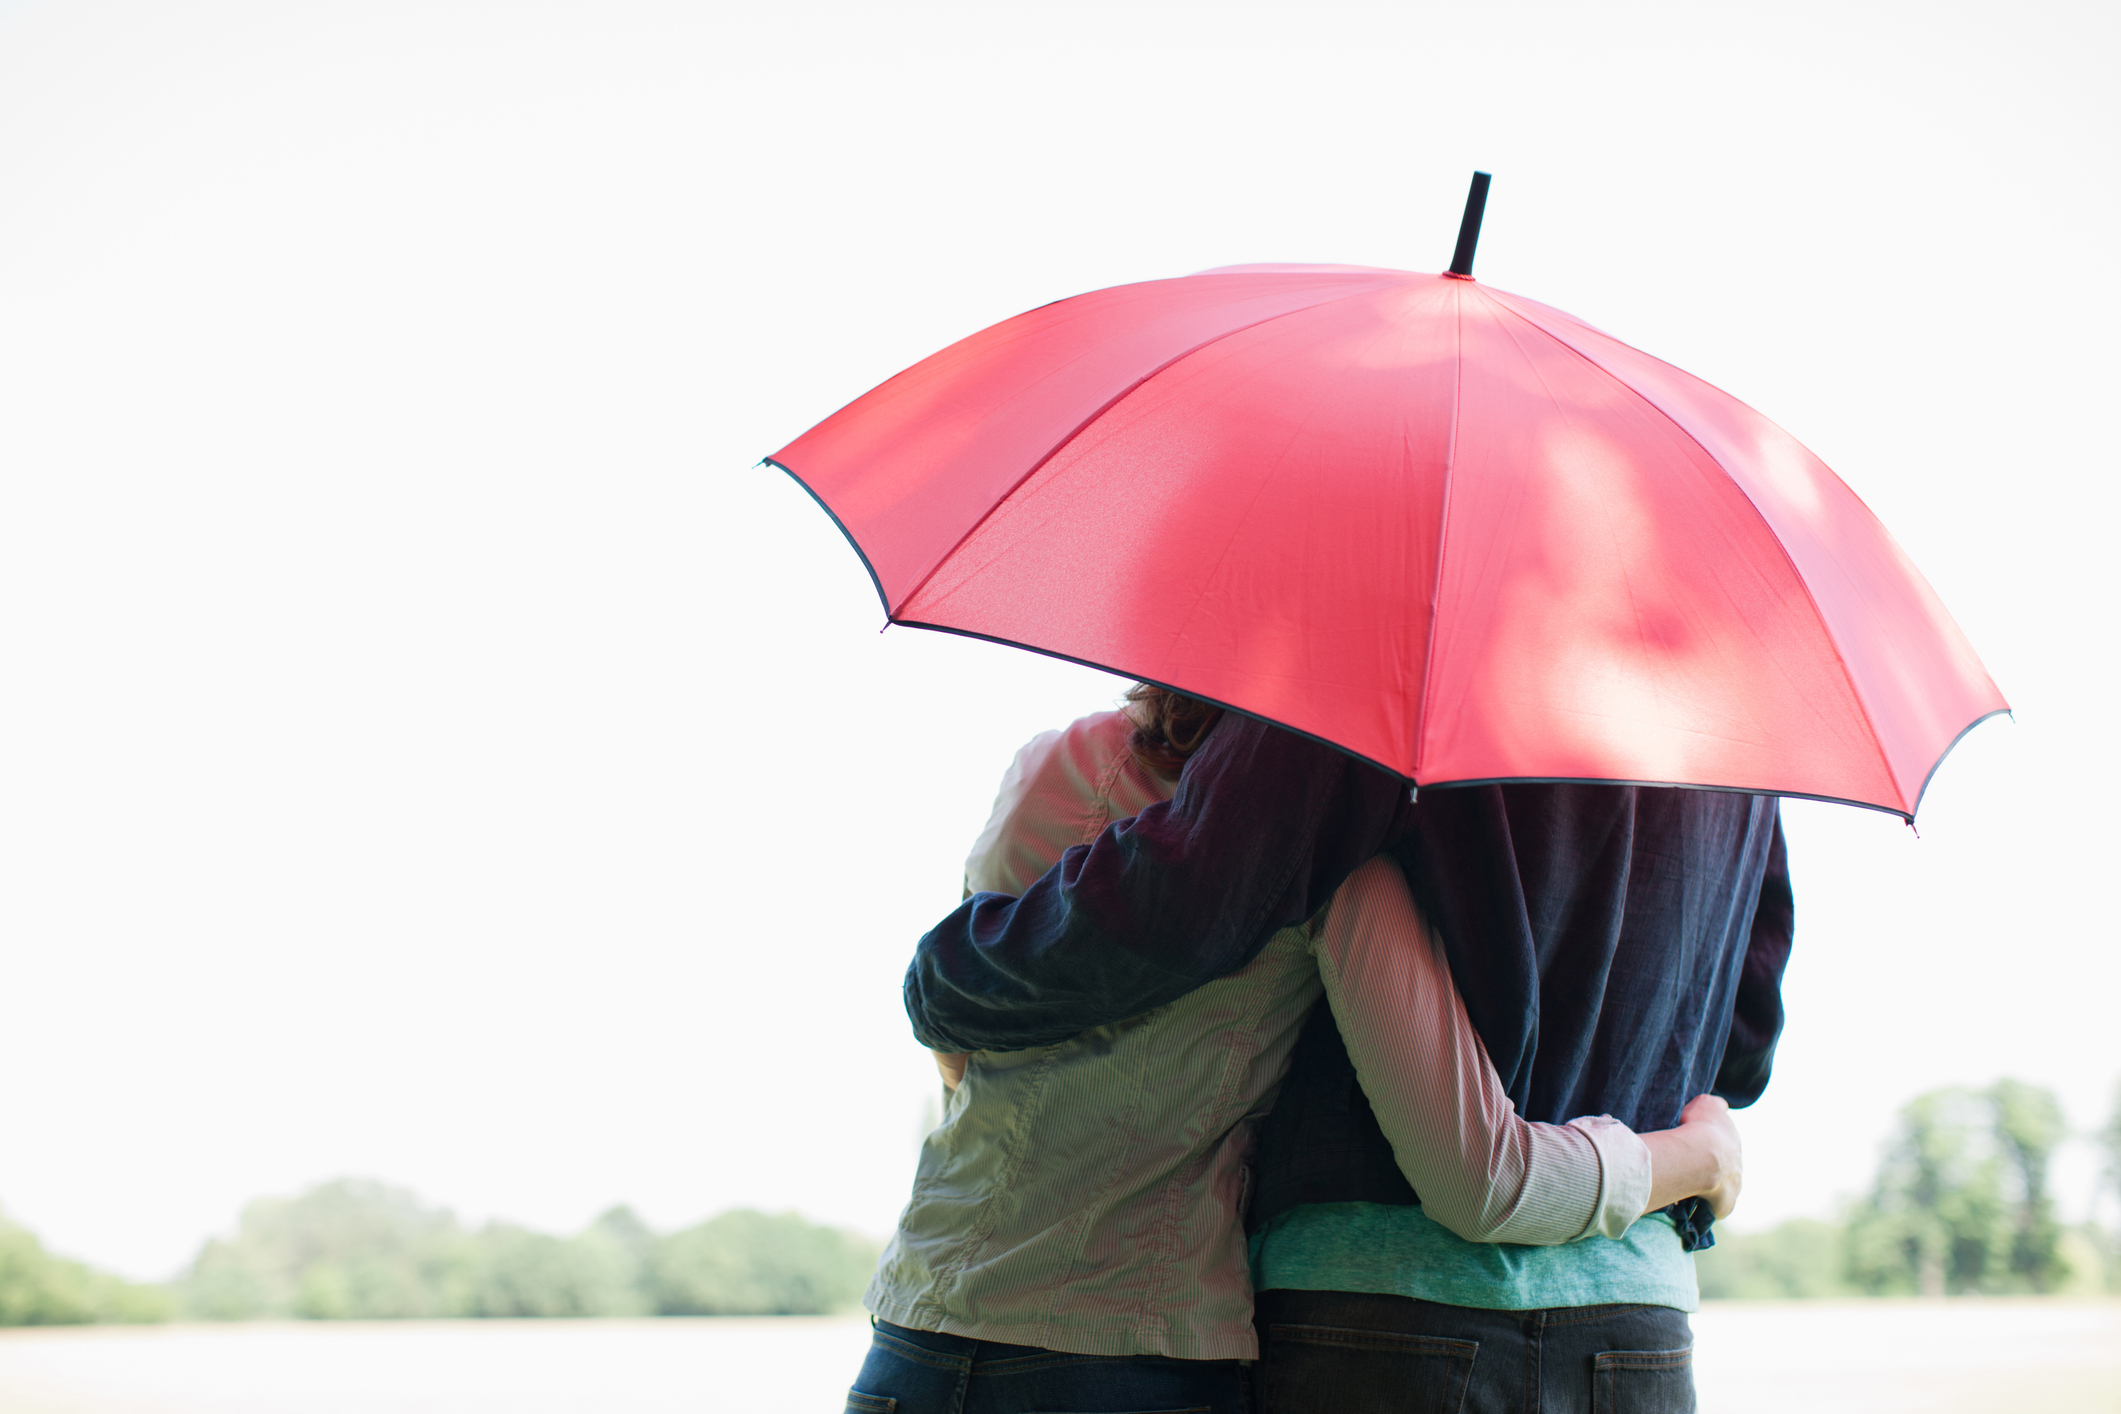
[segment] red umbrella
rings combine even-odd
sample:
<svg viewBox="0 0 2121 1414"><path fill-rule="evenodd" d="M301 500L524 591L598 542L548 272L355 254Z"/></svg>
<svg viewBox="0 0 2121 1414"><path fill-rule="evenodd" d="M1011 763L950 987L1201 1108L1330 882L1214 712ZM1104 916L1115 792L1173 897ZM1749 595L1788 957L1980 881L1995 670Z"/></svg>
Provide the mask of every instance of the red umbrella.
<svg viewBox="0 0 2121 1414"><path fill-rule="evenodd" d="M865 560L891 622L989 638L1161 684L1318 737L1426 787L1506 780L1589 780L1700 786L1848 801L1912 817L1930 774L1960 734L2007 705L1929 585L1857 496L1794 438L1736 399L1553 308L1452 275L1344 266L1260 265L1100 290L1031 310L952 345L862 396L770 457L823 503ZM1470 272L1476 201L1453 270Z"/></svg>

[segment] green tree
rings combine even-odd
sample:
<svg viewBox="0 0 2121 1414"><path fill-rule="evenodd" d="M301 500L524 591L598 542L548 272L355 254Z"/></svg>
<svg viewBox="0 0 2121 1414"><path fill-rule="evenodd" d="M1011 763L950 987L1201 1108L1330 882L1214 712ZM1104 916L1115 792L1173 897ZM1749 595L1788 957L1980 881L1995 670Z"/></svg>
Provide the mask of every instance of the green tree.
<svg viewBox="0 0 2121 1414"><path fill-rule="evenodd" d="M1988 1096L1995 1113L1995 1133L2013 1183L2014 1221L2007 1265L2015 1280L2036 1293L2053 1290L2068 1274L2057 1253L2063 1231L2048 1190L2049 1165L2055 1148L2068 1136L2068 1125L2058 1098L2050 1091L2005 1077L1989 1089Z"/></svg>
<svg viewBox="0 0 2121 1414"><path fill-rule="evenodd" d="M648 1261L648 1284L659 1313L675 1315L818 1314L841 1309L857 1301L875 1262L877 1247L846 1232L810 1224L793 1213L773 1215L737 1209L665 1238L654 1246Z"/></svg>
<svg viewBox="0 0 2121 1414"><path fill-rule="evenodd" d="M164 1288L132 1283L47 1252L36 1237L0 1215L0 1326L159 1322L169 1319L173 1304Z"/></svg>
<svg viewBox="0 0 2121 1414"><path fill-rule="evenodd" d="M2110 1233L2093 1223L2087 1223L2081 1231L2084 1245L2096 1250L2105 1289L2121 1294L2121 1229ZM2104 1152L2105 1164L2102 1178L2117 1198L2121 1198L2121 1083L2116 1084L2113 1110L2106 1123L2092 1138Z"/></svg>
<svg viewBox="0 0 2121 1414"><path fill-rule="evenodd" d="M182 1285L186 1307L201 1318L228 1320L272 1316L379 1319L470 1314L476 1302L478 1256L471 1241L448 1211L427 1208L411 1193L368 1180L342 1179L317 1186L294 1198L262 1198L246 1206L234 1238L207 1242Z"/></svg>
<svg viewBox="0 0 2121 1414"><path fill-rule="evenodd" d="M476 1242L479 1260L474 1314L491 1317L592 1317L650 1314L652 1307L637 1285L641 1263L609 1234L594 1227L569 1240L506 1225L494 1224L479 1233Z"/></svg>
<svg viewBox="0 0 2121 1414"><path fill-rule="evenodd" d="M525 1317L804 1313L838 1309L858 1296L876 1254L873 1244L789 1214L728 1213L680 1234L661 1238L628 1208L613 1208L571 1239L500 1223L467 1233L447 1211L424 1206L413 1194L369 1181L348 1179L321 1185L295 1197L261 1199L246 1207L234 1236L206 1243L182 1287L186 1309L203 1318L232 1320L271 1316L319 1319L474 1316Z"/></svg>
<svg viewBox="0 0 2121 1414"><path fill-rule="evenodd" d="M1859 1285L1875 1294L1916 1293L1931 1295L1974 1289L1987 1272L1991 1250L1997 1245L2003 1216L2001 1161L1994 1151L1986 1109L1974 1092L1955 1088L1920 1095L1903 1109L1898 1134L1881 1167L1869 1198L1856 1210L1851 1225L1850 1274Z"/></svg>
<svg viewBox="0 0 2121 1414"><path fill-rule="evenodd" d="M2006 1079L1983 1091L1944 1088L1918 1097L1902 1110L1899 1129L1870 1194L1853 1212L1849 1232L1849 1275L1859 1287L1873 1293L1956 1294L2054 1290L2068 1276L2046 1180L2052 1152L2066 1133L2058 1100L2045 1089Z"/></svg>
<svg viewBox="0 0 2121 1414"><path fill-rule="evenodd" d="M2106 1161L2104 1175L2107 1184L2112 1187L2117 1197L2121 1197L2121 1083L2117 1083L2113 1111L2106 1124L2095 1137L2105 1154Z"/></svg>
<svg viewBox="0 0 2121 1414"><path fill-rule="evenodd" d="M600 1215L582 1235L583 1240L593 1238L607 1244L621 1262L627 1287L635 1293L639 1304L646 1313L655 1310L650 1288L649 1263L660 1237L629 1206L618 1205Z"/></svg>
<svg viewBox="0 0 2121 1414"><path fill-rule="evenodd" d="M1792 1219L1761 1233L1718 1234L1715 1246L1698 1254L1696 1265L1701 1295L1706 1299L1778 1299L1836 1297L1856 1294L1846 1277L1848 1234L1843 1225L1812 1219Z"/></svg>
<svg viewBox="0 0 2121 1414"><path fill-rule="evenodd" d="M644 1266L659 1237L630 1206L620 1205L607 1210L596 1219L589 1230L603 1234Z"/></svg>

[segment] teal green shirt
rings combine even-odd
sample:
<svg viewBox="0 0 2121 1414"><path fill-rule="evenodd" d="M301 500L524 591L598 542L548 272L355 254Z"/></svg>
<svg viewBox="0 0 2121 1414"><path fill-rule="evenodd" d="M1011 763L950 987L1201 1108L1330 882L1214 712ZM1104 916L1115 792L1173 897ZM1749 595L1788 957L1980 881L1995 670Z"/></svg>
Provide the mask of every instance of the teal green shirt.
<svg viewBox="0 0 2121 1414"><path fill-rule="evenodd" d="M1468 1242L1414 1206L1340 1203L1302 1206L1277 1215L1251 1242L1254 1290L1288 1289L1397 1295L1453 1305L1488 1309L1521 1310L1620 1303L1659 1305L1690 1312L1698 1309L1699 1297L1692 1255L1684 1251L1671 1221L1660 1211L1637 1220L1623 1238L1592 1237L1554 1247Z"/></svg>

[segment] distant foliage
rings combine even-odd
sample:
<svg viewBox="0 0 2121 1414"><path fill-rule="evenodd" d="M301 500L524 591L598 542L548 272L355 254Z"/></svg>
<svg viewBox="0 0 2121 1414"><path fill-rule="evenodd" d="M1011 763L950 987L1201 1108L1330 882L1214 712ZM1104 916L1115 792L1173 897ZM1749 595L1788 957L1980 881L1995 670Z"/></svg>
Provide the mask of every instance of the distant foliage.
<svg viewBox="0 0 2121 1414"><path fill-rule="evenodd" d="M770 1215L739 1209L658 1241L649 1256L649 1285L658 1311L667 1314L708 1315L743 1314L798 1314L830 1311L857 1300L875 1262L876 1248L843 1232L808 1224L794 1214Z"/></svg>
<svg viewBox="0 0 2121 1414"><path fill-rule="evenodd" d="M2117 1197L2121 1197L2121 1084L2117 1084L2113 1110L2108 1122L2094 1138L2105 1155L2104 1182L2113 1189Z"/></svg>
<svg viewBox="0 0 2121 1414"><path fill-rule="evenodd" d="M173 1306L169 1293L161 1287L131 1283L76 1262L48 1254L34 1235L0 1216L0 1326L64 1325L94 1323L151 1323L169 1320Z"/></svg>
<svg viewBox="0 0 2121 1414"><path fill-rule="evenodd" d="M479 1266L469 1238L447 1212L425 1209L412 1194L363 1180L342 1180L320 1186L294 1199L264 1198L247 1205L234 1238L207 1242L181 1289L189 1313L209 1319L228 1320L267 1316L293 1316L316 1319L417 1317L467 1314Z"/></svg>
<svg viewBox="0 0 2121 1414"><path fill-rule="evenodd" d="M1859 1288L1874 1295L2048 1292L2068 1286L2071 1272L2062 1252L2064 1232L2047 1189L2049 1160L2067 1131L2059 1102L2051 1091L2006 1079L1985 1090L1943 1089L1921 1095L1902 1110L1899 1130L1868 1198L1851 1213L1848 1272Z"/></svg>
<svg viewBox="0 0 2121 1414"><path fill-rule="evenodd" d="M877 1257L875 1243L787 1214L732 1211L673 1234L658 1234L627 1207L613 1208L576 1236L561 1238L498 1222L473 1231L406 1191L346 1178L289 1198L262 1198L246 1207L234 1236L209 1242L174 1288L131 1283L46 1252L35 1236L0 1216L0 1326L163 1321L177 1314L210 1320L817 1314L856 1303ZM1909 1103L1870 1193L1841 1224L1799 1219L1760 1233L1728 1233L1696 1260L1702 1295L1711 1299L1780 1299L1852 1295L2121 1291L2121 1245L2099 1226L2062 1227L2048 1191L2048 1163L2066 1133L2060 1104L2046 1089L2006 1079L1984 1090L1932 1090ZM2121 1092L2113 1116L2094 1137L2107 1154L2107 1179L2121 1192Z"/></svg>
<svg viewBox="0 0 2121 1414"><path fill-rule="evenodd" d="M1763 1233L1720 1235L1717 1245L1697 1257L1697 1275L1705 1298L1746 1299L1856 1295L1920 1295L2061 1293L2086 1295L2121 1289L2121 1260L2113 1237L2095 1224L2063 1227L2048 1189L2051 1156L2068 1134L2060 1104L2049 1090L2006 1079L1985 1089L1946 1088L1922 1094L1906 1106L1869 1194L1849 1210L1845 1224L1798 1219ZM2116 1181L2121 1183L2121 1096L2114 1117L2096 1138L2108 1150Z"/></svg>
<svg viewBox="0 0 2121 1414"><path fill-rule="evenodd" d="M505 1225L493 1225L480 1233L474 1243L480 1259L474 1315L501 1317L570 1317L646 1315L656 1311L640 1287L641 1263L596 1227L568 1240Z"/></svg>
<svg viewBox="0 0 2121 1414"><path fill-rule="evenodd" d="M844 1308L857 1300L877 1253L873 1244L789 1214L728 1213L675 1235L657 1235L628 1208L615 1208L576 1236L561 1238L502 1223L466 1231L448 1211L424 1207L413 1194L364 1180L338 1180L291 1199L261 1199L246 1208L235 1237L208 1243L180 1288L188 1313L201 1318L390 1319L424 1317L580 1317L667 1314L813 1314Z"/></svg>
<svg viewBox="0 0 2121 1414"><path fill-rule="evenodd" d="M1859 1295L1847 1277L1847 1229L1840 1224L1812 1219L1794 1219L1762 1233L1718 1233L1716 1245L1697 1254L1696 1266L1701 1295L1706 1299L1791 1299Z"/></svg>

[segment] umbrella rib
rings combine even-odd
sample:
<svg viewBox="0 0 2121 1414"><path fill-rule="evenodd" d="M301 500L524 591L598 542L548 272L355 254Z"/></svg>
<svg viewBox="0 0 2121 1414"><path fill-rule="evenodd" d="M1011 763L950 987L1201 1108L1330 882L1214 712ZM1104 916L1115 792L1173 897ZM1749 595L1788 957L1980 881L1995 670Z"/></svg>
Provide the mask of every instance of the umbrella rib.
<svg viewBox="0 0 2121 1414"><path fill-rule="evenodd" d="M1174 614L1172 628L1166 642L1166 652L1170 651L1187 635L1202 600L1209 593L1209 586L1227 563L1240 530L1234 526L1223 540L1213 566L1200 577L1192 598L1183 611ZM1270 463L1254 483L1243 514L1237 518L1239 523L1249 520L1265 489L1266 483L1286 465L1290 448L1302 440L1321 395L1314 392L1298 420L1285 437Z"/></svg>
<svg viewBox="0 0 2121 1414"><path fill-rule="evenodd" d="M905 594L899 603L910 603L973 536L1032 478L1080 435L1138 389L1178 363L1219 342L1280 319L1375 293L1377 289L1398 281L1384 281L1362 289L1276 313L1219 332L1179 352L1128 384L1088 415L1044 453L973 521L966 529ZM886 601L887 617L896 622L896 607Z"/></svg>
<svg viewBox="0 0 2121 1414"><path fill-rule="evenodd" d="M1424 649L1421 691L1412 746L1416 788L1427 742L1426 734L1434 677L1435 647L1446 556L1450 545L1452 493L1455 479L1464 373L1463 344L1463 293L1453 288L1454 314L1453 390L1451 423L1439 503L1436 563L1428 602L1429 624Z"/></svg>
<svg viewBox="0 0 2121 1414"><path fill-rule="evenodd" d="M1652 410L1668 422L1730 480L1769 532L1770 537L1788 565L1793 578L1804 594L1814 619L1819 625L1834 653L1835 660L1869 731L1871 742L1893 788L1905 797L1905 787L1891 757L1885 749L1884 740L1864 694L1849 666L1833 624L1823 612L1809 582L1773 525L1745 487L1710 449L1668 410L1541 321L1518 309L1499 292L1485 292L1500 309L1519 319L1580 359L1609 381ZM1620 340L1612 340L1647 358L1656 358ZM1901 813L1912 823L1912 807ZM1943 758L1941 754L1931 768L1932 774Z"/></svg>
<svg viewBox="0 0 2121 1414"><path fill-rule="evenodd" d="M1584 440L1582 431L1527 348L1526 342L1513 328L1498 321L1499 330L1515 349L1546 397L1553 416L1578 445ZM1627 599L1630 615L1639 636L1644 630L1643 602L1637 588L1637 576L1625 557L1614 544L1614 561ZM1652 678L1649 684L1660 708L1665 707L1668 694L1662 679ZM1615 540L1611 515L1601 503L1607 540L1610 545Z"/></svg>

